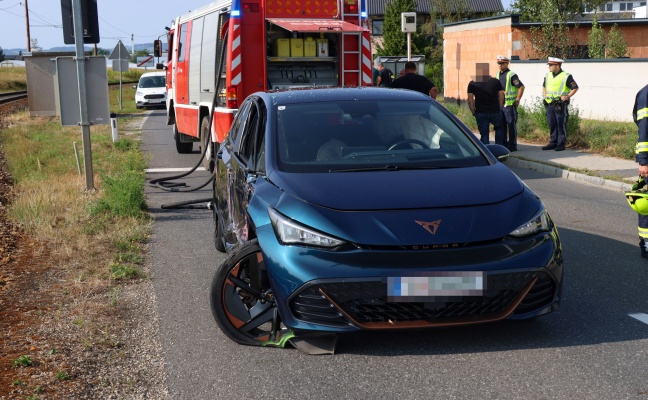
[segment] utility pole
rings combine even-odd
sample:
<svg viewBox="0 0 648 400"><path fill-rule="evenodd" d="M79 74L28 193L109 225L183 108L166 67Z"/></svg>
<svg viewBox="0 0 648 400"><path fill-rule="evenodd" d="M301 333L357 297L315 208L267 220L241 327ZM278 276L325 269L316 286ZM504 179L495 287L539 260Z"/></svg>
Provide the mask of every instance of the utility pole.
<svg viewBox="0 0 648 400"><path fill-rule="evenodd" d="M26 30L27 46L27 52L31 52L31 47L30 30L29 17L28 4L27 0L24 1L25 9Z"/></svg>
<svg viewBox="0 0 648 400"><path fill-rule="evenodd" d="M131 38L132 46L131 53L132 51L131 57L135 57L134 40L134 34L131 34Z"/></svg>

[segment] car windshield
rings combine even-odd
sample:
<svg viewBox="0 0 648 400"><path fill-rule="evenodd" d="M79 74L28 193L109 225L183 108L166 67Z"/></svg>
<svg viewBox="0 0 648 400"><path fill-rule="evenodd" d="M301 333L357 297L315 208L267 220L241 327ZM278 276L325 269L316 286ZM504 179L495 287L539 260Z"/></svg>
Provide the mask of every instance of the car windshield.
<svg viewBox="0 0 648 400"><path fill-rule="evenodd" d="M461 168L487 165L488 161L460 127L439 108L429 101L402 101L397 103L384 100L368 101L364 100L277 105L275 126L278 163L279 170L290 172L345 172L383 170Z"/></svg>
<svg viewBox="0 0 648 400"><path fill-rule="evenodd" d="M142 88L155 88L164 87L165 85L165 77L163 76L152 76L150 77L141 77L140 81L139 82L139 87Z"/></svg>

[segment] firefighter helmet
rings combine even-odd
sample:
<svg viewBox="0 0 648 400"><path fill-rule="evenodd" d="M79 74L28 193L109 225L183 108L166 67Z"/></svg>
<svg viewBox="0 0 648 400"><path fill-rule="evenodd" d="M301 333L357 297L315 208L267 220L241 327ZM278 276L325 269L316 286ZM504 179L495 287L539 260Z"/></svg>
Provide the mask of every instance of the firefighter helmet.
<svg viewBox="0 0 648 400"><path fill-rule="evenodd" d="M624 193L630 207L635 211L642 215L648 215L648 193L644 187L647 183L640 177L637 182L633 185L631 190Z"/></svg>

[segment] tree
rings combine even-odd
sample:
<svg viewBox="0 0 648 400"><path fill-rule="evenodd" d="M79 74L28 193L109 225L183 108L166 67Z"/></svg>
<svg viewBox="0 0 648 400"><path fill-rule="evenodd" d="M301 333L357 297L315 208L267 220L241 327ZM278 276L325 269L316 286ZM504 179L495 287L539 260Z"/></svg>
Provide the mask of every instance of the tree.
<svg viewBox="0 0 648 400"><path fill-rule="evenodd" d="M401 13L406 12L415 12L417 7L417 0L393 0L386 4L383 26L383 43L377 45L377 54L380 56L402 55L407 54L407 34L401 31ZM417 45L418 39L418 33L411 33L411 50L412 54L421 54L423 49L419 49Z"/></svg>
<svg viewBox="0 0 648 400"><path fill-rule="evenodd" d="M590 58L600 59L605 58L606 46L606 35L605 31L598 23L597 19L594 19L592 25L591 31L589 33L588 53Z"/></svg>
<svg viewBox="0 0 648 400"><path fill-rule="evenodd" d="M626 43L621 32L618 28L617 24L614 24L610 30L608 37L608 58L612 58L625 57L628 55L628 48Z"/></svg>
<svg viewBox="0 0 648 400"><path fill-rule="evenodd" d="M4 61L5 59L4 52L1 46L0 49L0 62Z"/></svg>
<svg viewBox="0 0 648 400"><path fill-rule="evenodd" d="M526 38L532 47L526 51L531 54L533 58L542 59L546 59L551 56L552 57L568 58L571 43L569 29L564 20L560 15L560 12L549 3L540 8L540 16L541 27L530 27L530 37Z"/></svg>
<svg viewBox="0 0 648 400"><path fill-rule="evenodd" d="M521 15L520 21L525 22L537 22L542 20L543 9L548 8L553 9L562 21L572 21L576 15L582 15L585 9L596 9L600 6L606 3L607 0L591 0L583 2L582 0L516 0L509 5L514 12Z"/></svg>

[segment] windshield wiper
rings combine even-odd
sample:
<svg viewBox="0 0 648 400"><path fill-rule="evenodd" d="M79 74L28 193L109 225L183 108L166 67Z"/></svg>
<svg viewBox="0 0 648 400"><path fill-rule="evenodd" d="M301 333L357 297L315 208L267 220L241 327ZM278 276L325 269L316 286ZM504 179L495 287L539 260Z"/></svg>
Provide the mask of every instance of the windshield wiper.
<svg viewBox="0 0 648 400"><path fill-rule="evenodd" d="M367 167L358 168L340 169L332 169L328 172L360 172L383 171L400 171L407 170L448 169L453 168L468 167L465 165L439 165L417 166L409 166L405 165L403 166L385 165L387 166Z"/></svg>
<svg viewBox="0 0 648 400"><path fill-rule="evenodd" d="M384 165L386 166L366 167L359 168L337 169L332 169L328 171L330 172L358 172L381 171L398 171L399 167L392 165Z"/></svg>

